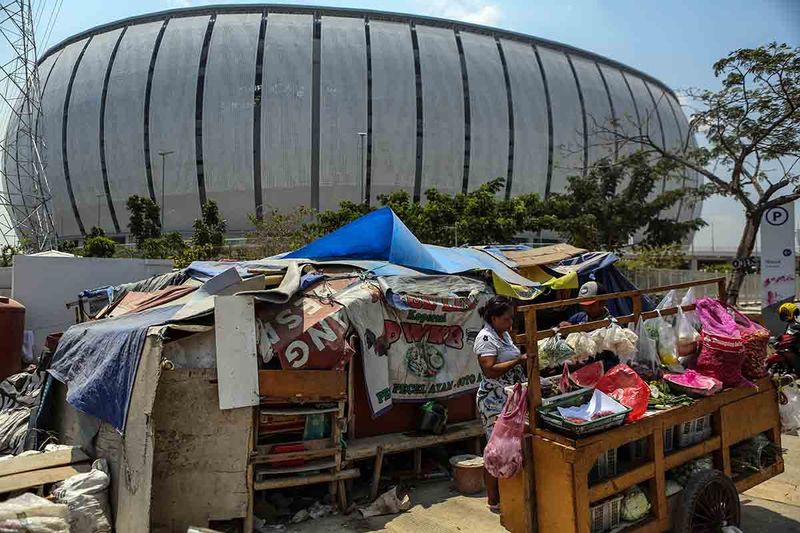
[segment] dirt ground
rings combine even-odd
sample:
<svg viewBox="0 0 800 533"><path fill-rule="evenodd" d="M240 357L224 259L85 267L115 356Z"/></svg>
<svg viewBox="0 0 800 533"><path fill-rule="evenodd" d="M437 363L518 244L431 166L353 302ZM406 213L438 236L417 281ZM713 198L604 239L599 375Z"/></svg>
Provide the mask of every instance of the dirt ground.
<svg viewBox="0 0 800 533"><path fill-rule="evenodd" d="M284 531L295 533L372 532L413 533L421 532L442 533L452 533L465 531L494 532L503 532L498 516L487 509L485 494L466 496L455 493L451 488L449 480L419 484L410 493L413 506L409 511L397 515L374 517L366 519L358 518L358 513L353 513L349 516L334 515L291 526ZM800 437L784 436L783 445L788 451L785 457L786 471L781 475L741 495L742 511L742 521L741 528L745 533L767 531L794 532L800 533Z"/></svg>

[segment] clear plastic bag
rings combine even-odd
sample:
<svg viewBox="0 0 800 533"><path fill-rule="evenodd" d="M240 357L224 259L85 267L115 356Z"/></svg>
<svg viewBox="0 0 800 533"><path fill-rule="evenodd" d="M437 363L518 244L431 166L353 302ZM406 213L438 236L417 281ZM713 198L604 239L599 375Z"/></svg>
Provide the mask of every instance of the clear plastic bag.
<svg viewBox="0 0 800 533"><path fill-rule="evenodd" d="M640 318L636 328L638 332L637 352L629 364L638 374L649 380L656 379L660 373L660 364L658 354L656 340L645 331L645 327L643 322Z"/></svg>
<svg viewBox="0 0 800 533"><path fill-rule="evenodd" d="M779 389L779 410L782 428L782 432L791 432L800 428L800 390L793 376L791 376L792 380L788 385L782 385Z"/></svg>
<svg viewBox="0 0 800 533"><path fill-rule="evenodd" d="M677 354L677 341L674 327L663 318L657 309L658 315L657 323L658 333L658 354L662 364L668 367L674 367L679 365Z"/></svg>
<svg viewBox="0 0 800 533"><path fill-rule="evenodd" d="M638 336L632 331L622 327L613 319L611 325L604 329L604 348L614 353L622 360L629 360L636 352L636 344L638 340Z"/></svg>
<svg viewBox="0 0 800 533"><path fill-rule="evenodd" d="M680 303L681 306L686 306L690 305L695 304L697 300L694 287L690 287L682 299ZM695 331L699 331L701 327L701 324L699 319L694 311L688 311L684 314L686 318L694 329Z"/></svg>
<svg viewBox="0 0 800 533"><path fill-rule="evenodd" d="M682 309L678 307L678 316L675 329L677 334L677 351L679 357L689 357L697 352L698 343L700 339L700 335Z"/></svg>
<svg viewBox="0 0 800 533"><path fill-rule="evenodd" d="M558 332L555 335L541 342L539 346L539 364L540 368L551 368L556 367L567 361L571 360L574 356L575 352L571 346L563 339Z"/></svg>

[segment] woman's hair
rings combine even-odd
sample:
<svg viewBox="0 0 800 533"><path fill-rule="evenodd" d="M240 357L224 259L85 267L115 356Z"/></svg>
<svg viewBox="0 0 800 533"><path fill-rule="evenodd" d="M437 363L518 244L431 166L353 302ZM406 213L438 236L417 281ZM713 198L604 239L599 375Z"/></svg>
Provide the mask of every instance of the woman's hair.
<svg viewBox="0 0 800 533"><path fill-rule="evenodd" d="M491 323L492 318L501 316L513 309L511 300L509 298L502 296L493 296L487 303L478 310L479 314L486 322Z"/></svg>

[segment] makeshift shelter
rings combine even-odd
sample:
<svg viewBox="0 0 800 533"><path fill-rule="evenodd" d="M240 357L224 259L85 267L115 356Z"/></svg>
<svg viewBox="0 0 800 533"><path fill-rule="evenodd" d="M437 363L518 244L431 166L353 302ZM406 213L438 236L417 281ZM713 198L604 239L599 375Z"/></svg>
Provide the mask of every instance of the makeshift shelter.
<svg viewBox="0 0 800 533"><path fill-rule="evenodd" d="M413 451L415 471L421 471L421 448L440 443L482 439L483 429L476 417L473 394L481 374L471 346L483 323L476 310L499 287L511 286L532 292L544 290L487 253L472 249L451 249L420 244L390 209L375 212L297 251L281 257L239 263L197 262L167 280L148 280L127 287L103 289L115 296L103 319L73 326L64 334L54 355L44 402L53 410L41 429L55 431L65 443L78 444L108 460L112 470L112 498L118 531L185 531L187 526L240 518L248 527L255 491L315 483L333 484L343 506L347 500L343 480L359 476L356 462L375 456L378 472L384 454ZM443 435L416 434L420 402L437 399L449 408L449 428Z"/></svg>

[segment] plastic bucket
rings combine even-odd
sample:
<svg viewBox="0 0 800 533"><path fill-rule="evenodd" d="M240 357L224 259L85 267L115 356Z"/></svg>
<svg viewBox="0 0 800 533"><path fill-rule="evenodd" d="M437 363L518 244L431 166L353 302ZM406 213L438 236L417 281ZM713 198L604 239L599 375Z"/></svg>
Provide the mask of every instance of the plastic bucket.
<svg viewBox="0 0 800 533"><path fill-rule="evenodd" d="M454 482L456 490L462 494L473 494L484 490L484 462L482 457L468 454L451 457L450 462L453 470Z"/></svg>

